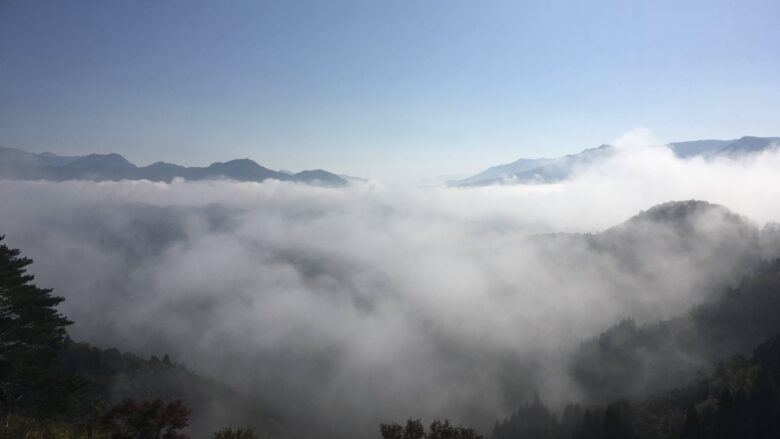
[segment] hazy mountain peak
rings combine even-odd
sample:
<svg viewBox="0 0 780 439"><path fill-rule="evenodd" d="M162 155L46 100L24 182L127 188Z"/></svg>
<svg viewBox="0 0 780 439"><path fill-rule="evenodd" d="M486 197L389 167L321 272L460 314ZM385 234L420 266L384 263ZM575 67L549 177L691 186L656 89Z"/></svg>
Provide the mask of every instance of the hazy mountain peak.
<svg viewBox="0 0 780 439"><path fill-rule="evenodd" d="M71 162L66 166L75 167L73 168L82 167L100 166L116 168L135 168L135 165L130 162L120 155L116 153L110 153L108 154L91 154L79 158Z"/></svg>

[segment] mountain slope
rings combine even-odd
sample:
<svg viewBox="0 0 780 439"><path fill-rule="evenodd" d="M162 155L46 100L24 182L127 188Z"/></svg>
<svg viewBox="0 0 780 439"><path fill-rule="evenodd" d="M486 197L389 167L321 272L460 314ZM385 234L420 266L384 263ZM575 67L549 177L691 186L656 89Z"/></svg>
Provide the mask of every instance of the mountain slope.
<svg viewBox="0 0 780 439"><path fill-rule="evenodd" d="M501 184L534 183L552 183L566 179L578 168L612 156L615 148L606 144L601 146L584 150L579 153L567 155L559 158L549 159L520 159L510 164L493 167L466 179L449 182L449 186L481 186Z"/></svg>
<svg viewBox="0 0 780 439"><path fill-rule="evenodd" d="M675 154L678 158L687 158L699 156L705 156L717 152L736 140L697 140L695 141L677 142L671 143L667 145Z"/></svg>
<svg viewBox="0 0 780 439"><path fill-rule="evenodd" d="M470 177L458 180L452 180L446 183L450 186L464 186L485 184L487 182L499 181L510 177L518 173L541 167L554 161L555 159L542 158L540 159L525 159L521 158L511 163L494 166L487 169L477 174Z"/></svg>

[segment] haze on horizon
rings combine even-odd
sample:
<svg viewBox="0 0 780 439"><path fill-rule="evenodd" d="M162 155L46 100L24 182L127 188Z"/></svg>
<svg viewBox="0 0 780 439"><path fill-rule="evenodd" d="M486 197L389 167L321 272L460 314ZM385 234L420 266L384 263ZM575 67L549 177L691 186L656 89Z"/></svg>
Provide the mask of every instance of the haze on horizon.
<svg viewBox="0 0 780 439"><path fill-rule="evenodd" d="M141 165L161 160L193 166L246 157L271 168L297 170L317 168L393 182L405 182L442 174L472 174L489 166L523 157L556 156L607 143L637 126L651 129L660 142L776 135L780 30L776 25L780 7L775 1L720 1L631 3L616 1L579 2L433 1L359 1L169 2L69 2L5 1L0 4L0 145L33 151L75 154L116 152Z"/></svg>

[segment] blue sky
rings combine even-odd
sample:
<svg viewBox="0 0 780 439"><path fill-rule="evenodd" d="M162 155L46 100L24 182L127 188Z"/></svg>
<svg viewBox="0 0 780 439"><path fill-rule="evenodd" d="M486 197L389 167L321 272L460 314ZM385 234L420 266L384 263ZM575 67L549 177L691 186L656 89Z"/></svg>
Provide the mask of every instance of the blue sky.
<svg viewBox="0 0 780 439"><path fill-rule="evenodd" d="M389 180L407 180L439 174L476 172L487 166L520 158L560 155L607 142L636 127L650 128L661 141L738 137L742 135L780 135L780 1L476 1L445 0L259 1L5 1L0 2L0 145L60 153L118 152L140 165L162 160L194 165L247 156L269 167L290 169L319 168Z"/></svg>

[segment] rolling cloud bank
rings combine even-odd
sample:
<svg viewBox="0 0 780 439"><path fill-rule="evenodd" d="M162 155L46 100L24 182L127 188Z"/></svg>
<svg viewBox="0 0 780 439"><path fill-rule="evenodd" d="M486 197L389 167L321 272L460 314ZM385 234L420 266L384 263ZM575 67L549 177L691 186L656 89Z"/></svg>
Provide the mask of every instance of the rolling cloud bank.
<svg viewBox="0 0 780 439"><path fill-rule="evenodd" d="M610 159L576 170L571 179L553 184L464 188L408 189L368 183L330 189L287 182L181 181L158 183L143 181L97 182L0 181L0 233L32 259L37 282L66 298L61 310L77 323L69 330L73 338L146 355L168 353L173 360L263 399L283 421L296 418L300 435L317 430L322 436L355 437L376 434L377 422L413 417L454 419L484 429L539 391L557 404L587 397L569 372L567 361L582 341L627 316L648 323L676 316L740 280L759 259L778 255L773 223L780 220L780 154L777 150L741 157L679 159L667 149L627 140ZM711 202L679 204L650 209L662 202L695 199Z"/></svg>

